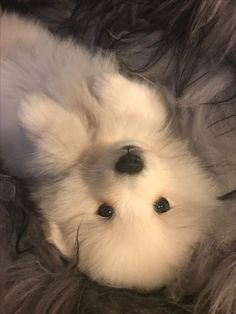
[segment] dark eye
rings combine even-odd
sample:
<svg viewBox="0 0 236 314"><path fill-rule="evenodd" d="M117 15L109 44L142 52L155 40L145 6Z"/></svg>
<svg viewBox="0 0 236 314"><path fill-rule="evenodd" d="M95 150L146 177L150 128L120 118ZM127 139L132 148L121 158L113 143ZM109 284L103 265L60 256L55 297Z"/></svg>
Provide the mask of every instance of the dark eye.
<svg viewBox="0 0 236 314"><path fill-rule="evenodd" d="M103 205L100 205L97 211L97 215L101 216L102 217L107 219L111 219L114 213L114 211L113 207L110 206L106 204L101 204Z"/></svg>
<svg viewBox="0 0 236 314"><path fill-rule="evenodd" d="M157 213L161 214L166 212L170 209L170 205L167 199L166 199L162 197L163 198L161 198L156 202L154 204L154 209Z"/></svg>

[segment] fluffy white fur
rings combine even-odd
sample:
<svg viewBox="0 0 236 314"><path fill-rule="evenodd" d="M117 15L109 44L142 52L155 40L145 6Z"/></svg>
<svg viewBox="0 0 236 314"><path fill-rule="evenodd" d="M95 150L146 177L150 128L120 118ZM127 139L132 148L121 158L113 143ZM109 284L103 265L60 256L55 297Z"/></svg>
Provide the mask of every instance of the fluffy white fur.
<svg viewBox="0 0 236 314"><path fill-rule="evenodd" d="M194 245L203 239L205 235L213 226L217 210L217 191L210 178L202 170L197 159L190 154L186 145L173 137L167 127L167 114L164 100L160 92L141 82L128 79L121 75L115 62L112 57L99 54L92 54L79 45L56 38L41 26L31 21L27 21L14 15L2 15L1 20L1 155L6 165L13 174L26 178L33 179L32 195L42 210L45 233L49 241L53 242L65 256L74 259L76 252L77 236L79 245L79 268L96 281L114 286L144 289L157 288L167 284L175 278L188 261ZM145 166L143 171L136 175L120 175L114 171L114 164L122 154L122 148L126 145L138 145ZM97 209L104 202L114 207L115 213L111 220L106 220L97 215ZM171 208L168 212L161 214L155 213L153 205L161 196L169 200Z"/></svg>

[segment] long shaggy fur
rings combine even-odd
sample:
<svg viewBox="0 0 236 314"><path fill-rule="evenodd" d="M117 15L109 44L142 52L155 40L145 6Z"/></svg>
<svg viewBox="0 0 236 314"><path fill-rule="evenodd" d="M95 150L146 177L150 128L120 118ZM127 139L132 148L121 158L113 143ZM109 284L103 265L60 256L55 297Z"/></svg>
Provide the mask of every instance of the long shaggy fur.
<svg viewBox="0 0 236 314"><path fill-rule="evenodd" d="M80 40L82 38L89 44L112 48L117 52L124 63L132 70L136 70L149 79L164 83L170 95L178 97L178 101L173 101L173 115L179 119L183 136L191 137L199 154L204 158L207 166L213 169L217 179L222 185L229 200L225 200L225 208L230 213L235 211L235 193L229 193L235 189L236 162L235 157L235 66L235 1L216 0L186 1L169 0L163 1L121 1L98 1L22 1L0 1L3 6L36 16L41 19L53 30L62 35L71 35ZM57 281L50 285L53 298L39 289L50 289L48 284L53 282L47 267L43 263L39 263L40 259L49 260L50 257L59 254L42 248L45 242L42 238L37 236L38 220L37 214L34 218L36 222L34 232L28 230L30 242L36 240L36 249L29 245L30 251L21 254L13 261L10 273L14 279L8 285L10 292L7 299L7 306L14 309L15 304L22 304L19 313L29 313L36 302L41 312L49 310L53 313L63 313L78 308L79 313L100 313L118 313L123 310L127 313L171 313L191 313L232 314L235 309L235 226L228 226L225 241L219 244L214 239L210 239L197 255L194 275L196 280L191 287L183 285L189 281L187 275L181 285L181 296L172 291L178 305L173 305L173 298L169 299L158 294L144 297L131 292L119 291L101 287L91 282L83 290L73 271L64 272L64 265L58 273L65 275L60 278L60 287L68 287L69 277L71 286L79 288L76 293L63 289L63 296L53 287L58 287ZM5 221L1 239L8 239L9 231L15 230L9 217L9 210L14 209L14 216L18 209L22 213L21 201L16 198L12 204L1 201L1 216L5 217ZM9 259L3 244L1 252L1 263L7 265ZM57 258L49 261L50 267L64 264ZM35 278L38 284L32 292L31 277ZM18 215L14 226L21 223L21 214ZM26 202L27 211L25 217L30 217L28 210L32 207ZM1 278L4 278L4 266L1 270ZM15 248L16 242L12 241L11 248ZM87 298L82 297L87 290ZM96 303L96 310L92 305ZM2 280L1 293L3 288Z"/></svg>

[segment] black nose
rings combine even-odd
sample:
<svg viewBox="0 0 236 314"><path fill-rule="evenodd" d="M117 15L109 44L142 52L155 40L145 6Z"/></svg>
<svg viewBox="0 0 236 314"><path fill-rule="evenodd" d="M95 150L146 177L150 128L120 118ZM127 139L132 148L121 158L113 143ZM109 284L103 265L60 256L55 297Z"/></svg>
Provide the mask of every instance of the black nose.
<svg viewBox="0 0 236 314"><path fill-rule="evenodd" d="M144 163L140 156L137 153L130 151L128 148L128 152L121 156L115 165L115 169L118 173L123 174L133 175L138 173L142 171L144 167Z"/></svg>

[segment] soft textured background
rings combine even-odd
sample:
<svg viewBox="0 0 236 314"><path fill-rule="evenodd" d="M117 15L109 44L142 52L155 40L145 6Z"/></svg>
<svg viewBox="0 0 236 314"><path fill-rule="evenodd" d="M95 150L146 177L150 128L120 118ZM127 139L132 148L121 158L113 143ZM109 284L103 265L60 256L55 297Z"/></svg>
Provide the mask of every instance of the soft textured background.
<svg viewBox="0 0 236 314"><path fill-rule="evenodd" d="M102 48L114 51L117 55L123 68L163 86L168 98L176 130L181 136L190 140L193 150L202 158L204 166L214 174L222 189L222 194L228 194L223 205L230 215L234 215L236 206L236 129L236 4L234 0L112 0L64 0L0 0L2 7L39 19L54 32L61 36L70 36L92 48ZM226 240L219 244L210 239L195 257L185 280L181 280L179 295L172 298L165 295L164 291L145 296L127 291L120 291L100 286L91 282L60 258L57 252L44 241L40 228L40 211L27 199L28 195L23 183L1 175L0 186L0 294L0 308L3 309L3 294L7 295L6 300L8 311L12 313L134 313L156 314L175 313L207 313L232 314L236 307L236 286L235 233L234 220L227 230ZM12 183L17 189L11 193ZM7 276L6 270L11 264ZM3 285L6 277L7 286Z"/></svg>

